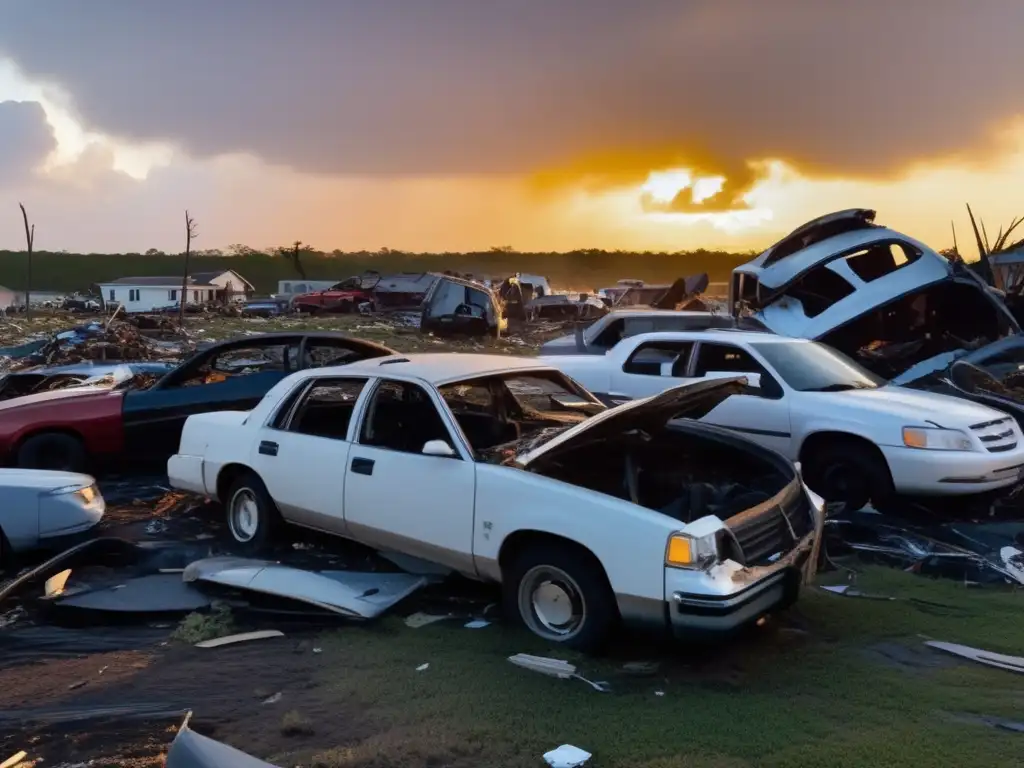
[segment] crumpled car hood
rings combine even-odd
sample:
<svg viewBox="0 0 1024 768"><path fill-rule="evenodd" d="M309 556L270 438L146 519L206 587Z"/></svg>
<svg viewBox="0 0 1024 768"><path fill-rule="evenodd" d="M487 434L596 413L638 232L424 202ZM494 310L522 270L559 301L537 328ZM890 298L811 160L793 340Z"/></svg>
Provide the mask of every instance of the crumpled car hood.
<svg viewBox="0 0 1024 768"><path fill-rule="evenodd" d="M679 418L699 420L732 394L741 394L748 383L742 376L733 378L712 380L674 387L654 396L631 401L588 418L571 427L556 427L542 431L545 440L526 451L521 451L515 458L515 464L524 469L543 457L547 458L572 448L584 441L590 442L637 429L657 429L663 427L668 421Z"/></svg>

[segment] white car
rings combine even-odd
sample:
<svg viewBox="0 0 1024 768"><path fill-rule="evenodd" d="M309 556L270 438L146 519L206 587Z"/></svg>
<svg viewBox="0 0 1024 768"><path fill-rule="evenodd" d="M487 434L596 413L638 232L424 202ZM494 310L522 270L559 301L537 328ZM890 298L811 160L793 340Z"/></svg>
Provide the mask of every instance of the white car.
<svg viewBox="0 0 1024 768"><path fill-rule="evenodd" d="M964 495L999 489L1019 482L1024 468L1024 436L1014 418L991 407L950 396L889 385L847 357L822 344L763 332L710 329L642 334L623 339L604 355L557 355L540 359L558 368L610 404L649 396L682 384L723 377L745 376L752 388L744 395L729 397L705 415L703 422L733 429L799 463L809 486L829 501L843 501L856 510L871 501L882 506L896 495Z"/></svg>
<svg viewBox="0 0 1024 768"><path fill-rule="evenodd" d="M730 630L795 600L800 567L807 559L822 521L821 500L809 494L792 465L778 454L729 432L675 417L699 416L743 388L741 380L708 382L611 409L549 365L508 356L428 354L384 358L292 374L273 388L253 411L197 414L187 419L177 454L167 462L172 487L217 497L225 506L229 530L238 543L255 552L271 539L282 520L442 564L472 578L502 583L506 607L540 637L582 649L599 646L617 619L675 630Z"/></svg>
<svg viewBox="0 0 1024 768"><path fill-rule="evenodd" d="M0 567L7 556L30 550L59 548L77 536L90 530L101 520L105 512L105 501L91 476L69 472L29 469L0 468Z"/></svg>

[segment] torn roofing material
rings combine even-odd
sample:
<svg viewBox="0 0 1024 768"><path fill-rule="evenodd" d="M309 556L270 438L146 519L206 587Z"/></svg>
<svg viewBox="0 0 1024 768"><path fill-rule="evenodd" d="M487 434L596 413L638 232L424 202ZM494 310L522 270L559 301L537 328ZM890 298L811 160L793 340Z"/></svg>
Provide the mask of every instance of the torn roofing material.
<svg viewBox="0 0 1024 768"><path fill-rule="evenodd" d="M189 712L171 745L166 757L165 768L279 768L273 764L263 761L237 749L197 733L188 727L192 712Z"/></svg>
<svg viewBox="0 0 1024 768"><path fill-rule="evenodd" d="M364 573L340 571L317 572L301 570L273 562L230 557L214 557L194 562L187 567L182 575L184 582L198 581L300 601L342 615L365 619L375 618L429 582L425 577L408 574Z"/></svg>

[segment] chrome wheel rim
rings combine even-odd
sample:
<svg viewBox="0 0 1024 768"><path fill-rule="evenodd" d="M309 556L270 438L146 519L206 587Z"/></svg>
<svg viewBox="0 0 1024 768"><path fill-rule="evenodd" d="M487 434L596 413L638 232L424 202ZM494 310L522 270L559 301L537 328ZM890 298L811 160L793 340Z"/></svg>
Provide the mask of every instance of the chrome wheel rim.
<svg viewBox="0 0 1024 768"><path fill-rule="evenodd" d="M255 537L259 528L259 506L254 492L247 488L243 488L236 491L229 504L228 519L229 527L233 537L240 543L247 543Z"/></svg>
<svg viewBox="0 0 1024 768"><path fill-rule="evenodd" d="M586 605L579 585L569 574L556 567L544 565L532 568L524 576L519 585L518 600L520 613L530 630L543 638L556 641L567 641L580 632L586 621Z"/></svg>

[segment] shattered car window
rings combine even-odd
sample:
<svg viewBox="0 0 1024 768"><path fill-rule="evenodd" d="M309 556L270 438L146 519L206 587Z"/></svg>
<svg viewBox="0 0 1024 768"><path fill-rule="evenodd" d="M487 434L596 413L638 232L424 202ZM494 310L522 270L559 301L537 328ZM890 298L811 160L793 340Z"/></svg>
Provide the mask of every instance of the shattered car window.
<svg viewBox="0 0 1024 768"><path fill-rule="evenodd" d="M183 385L209 384L222 382L231 377L267 371L286 371L285 362L287 349L284 344L231 348L216 355L190 374Z"/></svg>
<svg viewBox="0 0 1024 768"><path fill-rule="evenodd" d="M789 289L786 294L799 300L807 317L816 317L837 302L853 294L857 289L841 276L823 265L810 271Z"/></svg>
<svg viewBox="0 0 1024 768"><path fill-rule="evenodd" d="M290 431L313 436L345 440L347 436L349 426L357 400L366 383L365 379L323 379L314 384L298 407L291 422Z"/></svg>
<svg viewBox="0 0 1024 768"><path fill-rule="evenodd" d="M695 375L701 377L711 372L764 373L764 367L745 350L731 345L723 344L702 343L699 349L696 365Z"/></svg>
<svg viewBox="0 0 1024 768"><path fill-rule="evenodd" d="M830 392L857 389L872 389L883 385L884 381L841 353L815 342L797 342L793 343L754 343L750 345L793 390L804 392Z"/></svg>
<svg viewBox="0 0 1024 768"><path fill-rule="evenodd" d="M362 359L361 355L349 348L336 344L309 341L307 344L301 364L301 368L316 368L343 365Z"/></svg>
<svg viewBox="0 0 1024 768"><path fill-rule="evenodd" d="M652 342L643 344L633 353L623 366L624 373L658 376L662 375L662 366L667 363L672 365L671 375L675 377L685 376L685 371L693 345L689 342Z"/></svg>
<svg viewBox="0 0 1024 768"><path fill-rule="evenodd" d="M583 397L559 376L519 375L503 378L504 383L507 389L524 413L551 413L568 410L600 410L604 408L589 399Z"/></svg>
<svg viewBox="0 0 1024 768"><path fill-rule="evenodd" d="M454 414L467 413L476 413L489 414L494 411L494 399L490 388L484 383L460 383L443 386L439 390L443 398Z"/></svg>
<svg viewBox="0 0 1024 768"><path fill-rule="evenodd" d="M381 383L374 394L364 421L360 438L361 444L407 453L421 453L425 444L433 440L442 440L451 445L451 436L431 398L420 386L408 382L386 381Z"/></svg>
<svg viewBox="0 0 1024 768"><path fill-rule="evenodd" d="M858 277L866 282L870 282L893 272L916 261L923 254L903 243L874 243L866 248L844 257L845 262Z"/></svg>

